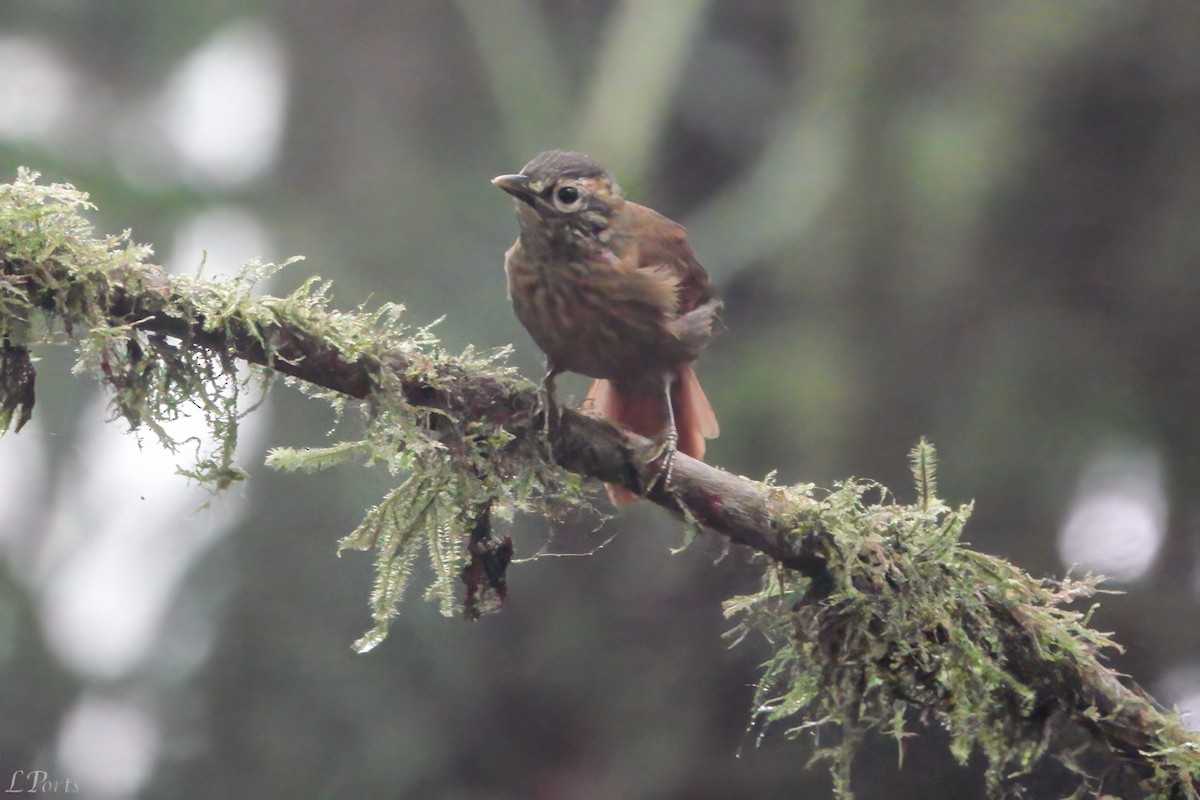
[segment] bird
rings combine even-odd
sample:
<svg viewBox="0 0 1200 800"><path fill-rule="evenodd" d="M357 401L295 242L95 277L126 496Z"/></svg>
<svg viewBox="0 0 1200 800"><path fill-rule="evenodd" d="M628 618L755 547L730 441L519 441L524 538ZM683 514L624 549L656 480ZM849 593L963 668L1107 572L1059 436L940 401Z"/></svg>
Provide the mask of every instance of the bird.
<svg viewBox="0 0 1200 800"><path fill-rule="evenodd" d="M509 297L516 316L545 356L548 365L541 389L548 427L559 415L553 381L562 371L580 373L594 379L588 394L591 412L660 443L661 479L667 484L675 450L702 460L708 440L720 434L717 419L691 365L717 329L722 304L688 242L684 227L651 209L628 200L606 167L579 152L552 150L537 155L517 173L497 176L491 182L514 198L520 234L506 254L504 263ZM624 507L638 498L632 491L610 485L607 490L614 505ZM641 483L647 492L658 477Z"/></svg>

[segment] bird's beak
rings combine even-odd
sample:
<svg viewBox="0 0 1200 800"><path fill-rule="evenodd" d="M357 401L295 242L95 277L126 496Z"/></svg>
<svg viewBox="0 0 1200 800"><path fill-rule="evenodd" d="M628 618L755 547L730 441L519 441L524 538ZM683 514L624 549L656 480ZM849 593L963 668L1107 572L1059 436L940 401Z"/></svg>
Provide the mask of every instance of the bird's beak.
<svg viewBox="0 0 1200 800"><path fill-rule="evenodd" d="M535 193L531 185L530 178L522 174L499 175L492 179L492 183L517 199L527 203L533 206Z"/></svg>

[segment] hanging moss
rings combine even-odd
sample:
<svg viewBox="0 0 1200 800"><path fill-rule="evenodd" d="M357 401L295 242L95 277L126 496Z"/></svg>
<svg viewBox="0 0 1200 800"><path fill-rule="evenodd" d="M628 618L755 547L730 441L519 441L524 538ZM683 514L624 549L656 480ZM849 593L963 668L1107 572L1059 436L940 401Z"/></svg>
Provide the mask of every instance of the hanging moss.
<svg viewBox="0 0 1200 800"><path fill-rule="evenodd" d="M430 327L410 328L398 304L343 313L329 310L328 283L314 277L286 297L259 296L255 287L286 265L249 263L233 278L170 276L149 261L151 248L134 243L129 234L96 238L81 212L93 208L85 194L67 185L38 185L36 174L23 169L15 182L0 188L0 431L19 428L33 412L36 379L29 348L52 343L73 343L79 354L76 371L97 377L108 389L113 413L135 430L151 430L173 452L188 443L175 440L162 424L186 414L203 417L216 448L181 473L218 490L246 477L235 460L241 396L281 372L299 389L329 402L336 413L357 412L364 422L362 438L317 449L274 449L266 463L284 470L329 468L349 463L382 463L400 480L341 546L375 552L377 577L370 604L375 625L355 646L364 651L381 641L402 597L415 559L424 551L436 577L426 594L447 614L455 613L455 590L469 558L467 544L479 507L506 519L519 509L548 513L581 497L579 480L549 462L544 442L517 440L503 425L513 413L533 411L492 402L527 384L504 363L509 351L446 353ZM452 391L465 375L482 389L468 399ZM258 364L258 370L238 371L237 358ZM491 406L507 413L491 414L479 410Z"/></svg>

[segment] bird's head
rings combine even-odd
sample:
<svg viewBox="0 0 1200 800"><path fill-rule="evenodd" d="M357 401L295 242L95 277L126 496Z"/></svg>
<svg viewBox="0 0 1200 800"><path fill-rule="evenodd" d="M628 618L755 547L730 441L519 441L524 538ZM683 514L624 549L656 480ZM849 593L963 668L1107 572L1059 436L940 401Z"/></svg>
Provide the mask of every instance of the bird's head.
<svg viewBox="0 0 1200 800"><path fill-rule="evenodd" d="M582 153L555 150L541 153L523 167L520 173L498 176L491 182L517 199L518 218L523 233L538 233L549 238L557 238L567 233L588 238L602 238L625 203L619 186L603 166Z"/></svg>

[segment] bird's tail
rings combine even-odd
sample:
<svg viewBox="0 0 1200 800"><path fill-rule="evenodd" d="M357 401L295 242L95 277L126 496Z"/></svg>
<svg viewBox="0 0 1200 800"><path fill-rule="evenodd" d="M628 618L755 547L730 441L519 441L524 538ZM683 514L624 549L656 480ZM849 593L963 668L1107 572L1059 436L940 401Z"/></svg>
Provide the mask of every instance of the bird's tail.
<svg viewBox="0 0 1200 800"><path fill-rule="evenodd" d="M594 382L588 394L588 399L594 412L619 424L631 431L647 437L657 437L667 429L670 421L665 392L654 386L630 386L618 385L608 380L601 379ZM717 420L710 404L691 367L686 365L678 368L673 376L670 401L678 437L677 450L698 459L702 459L706 449L706 439L717 438L719 431ZM607 485L608 494L616 507L624 507L638 499L635 494L621 487Z"/></svg>

